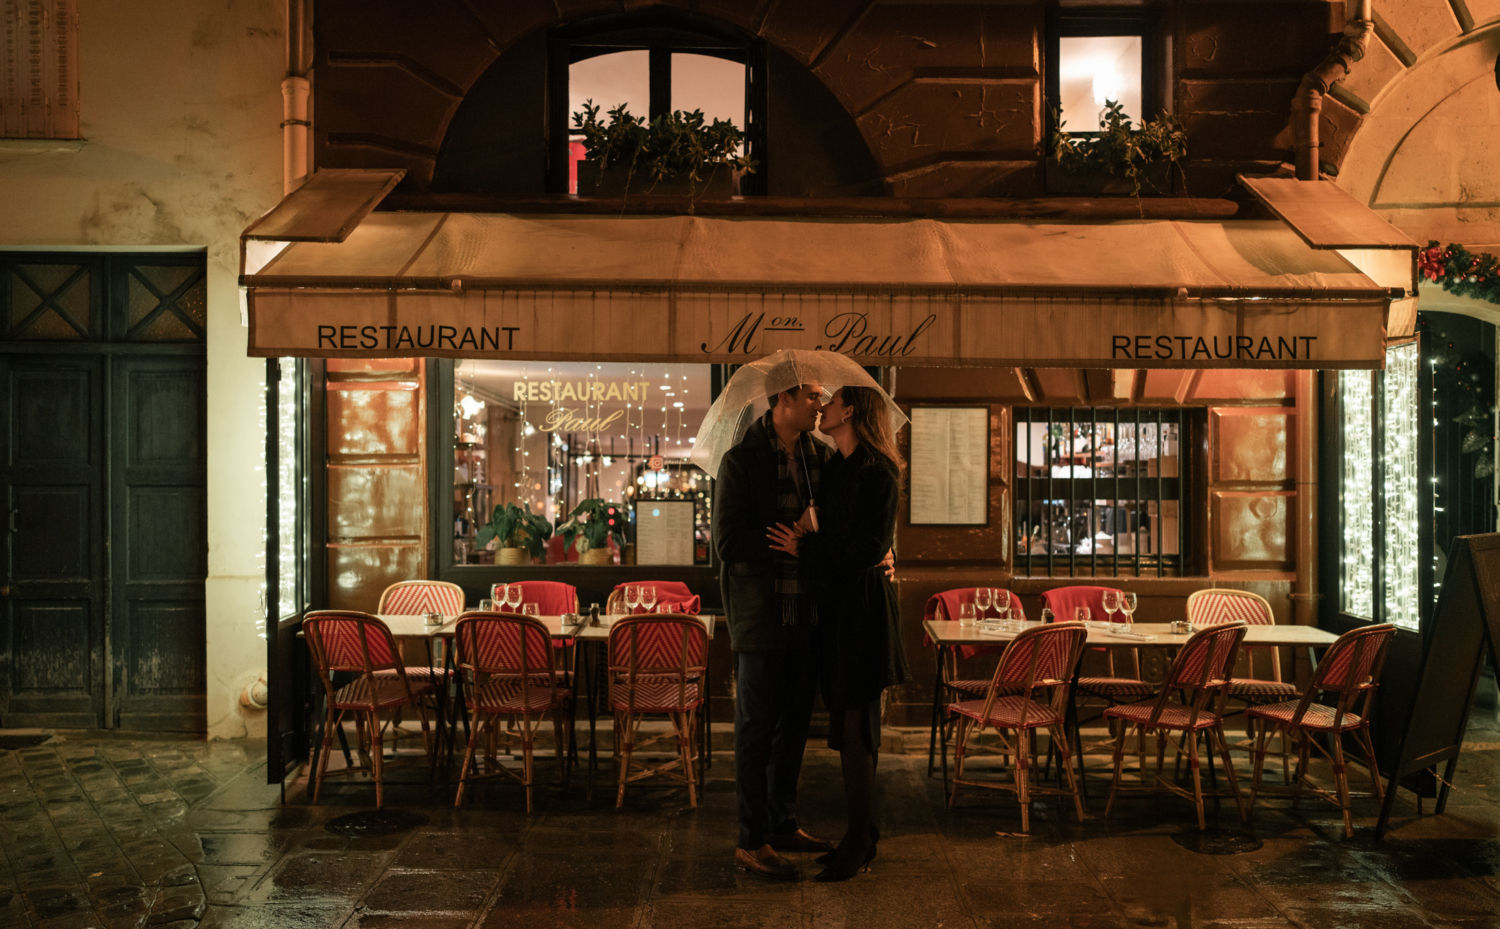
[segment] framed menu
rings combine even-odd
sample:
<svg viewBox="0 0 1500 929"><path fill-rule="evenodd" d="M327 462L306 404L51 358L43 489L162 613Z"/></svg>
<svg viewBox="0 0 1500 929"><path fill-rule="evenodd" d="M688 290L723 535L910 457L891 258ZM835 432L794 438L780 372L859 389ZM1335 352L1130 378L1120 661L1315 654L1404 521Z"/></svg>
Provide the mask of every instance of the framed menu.
<svg viewBox="0 0 1500 929"><path fill-rule="evenodd" d="M636 563L640 565L692 565L694 561L694 502L690 500L636 500Z"/></svg>
<svg viewBox="0 0 1500 929"><path fill-rule="evenodd" d="M911 410L910 497L910 522L914 525L988 525L989 408L985 406L916 406Z"/></svg>

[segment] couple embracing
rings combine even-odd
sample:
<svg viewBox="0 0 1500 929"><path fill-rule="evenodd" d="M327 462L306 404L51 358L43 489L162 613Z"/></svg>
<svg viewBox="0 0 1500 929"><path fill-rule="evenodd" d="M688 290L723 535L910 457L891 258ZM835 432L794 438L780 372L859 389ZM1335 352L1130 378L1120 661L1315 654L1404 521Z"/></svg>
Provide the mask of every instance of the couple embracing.
<svg viewBox="0 0 1500 929"><path fill-rule="evenodd" d="M904 682L910 675L901 643L898 605L889 569L903 464L893 434L906 418L863 369L847 358L830 353L783 352L738 370L705 423L695 455L716 465L713 532L736 666L736 784L741 828L734 859L739 868L771 878L795 879L799 871L781 852L820 852L818 881L848 880L877 856L874 793L881 695L886 687ZM829 746L839 751L849 820L838 846L800 829L793 809L816 690L830 712ZM739 434L749 410L740 380L751 381L771 407ZM812 438L814 428L836 448Z"/></svg>

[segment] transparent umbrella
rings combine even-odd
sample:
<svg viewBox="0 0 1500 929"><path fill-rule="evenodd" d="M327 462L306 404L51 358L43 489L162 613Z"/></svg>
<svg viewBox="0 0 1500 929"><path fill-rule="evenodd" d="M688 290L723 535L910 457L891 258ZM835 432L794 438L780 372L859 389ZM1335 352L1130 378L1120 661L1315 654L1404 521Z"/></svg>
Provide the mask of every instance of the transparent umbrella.
<svg viewBox="0 0 1500 929"><path fill-rule="evenodd" d="M706 414L694 443L690 459L716 478L723 457L743 436L753 420L756 403L783 391L814 383L823 387L825 403L835 390L847 386L868 387L880 392L885 401L894 431L907 423L907 418L864 368L848 356L828 351L783 350L740 366Z"/></svg>

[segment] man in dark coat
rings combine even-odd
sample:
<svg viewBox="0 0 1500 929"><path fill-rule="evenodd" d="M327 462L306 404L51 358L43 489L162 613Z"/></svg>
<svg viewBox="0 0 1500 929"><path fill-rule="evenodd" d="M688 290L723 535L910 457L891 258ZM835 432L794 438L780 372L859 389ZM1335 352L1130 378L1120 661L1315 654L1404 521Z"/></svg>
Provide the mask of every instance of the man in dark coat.
<svg viewBox="0 0 1500 929"><path fill-rule="evenodd" d="M826 446L810 438L820 409L821 385L808 383L770 398L772 407L723 458L715 488L712 536L721 568L721 585L736 662L736 773L740 831L735 857L738 868L769 877L793 880L798 872L778 851L828 851L834 845L799 828L793 809L817 683L809 629L816 623L815 597L798 578L797 560L772 550L766 532L778 522L791 524L817 495L818 476L828 454Z"/></svg>

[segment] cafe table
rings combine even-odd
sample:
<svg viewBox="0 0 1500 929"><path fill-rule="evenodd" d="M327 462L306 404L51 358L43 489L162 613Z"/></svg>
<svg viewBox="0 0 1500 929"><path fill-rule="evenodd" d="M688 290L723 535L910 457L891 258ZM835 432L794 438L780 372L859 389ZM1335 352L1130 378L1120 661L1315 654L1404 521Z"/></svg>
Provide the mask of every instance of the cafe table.
<svg viewBox="0 0 1500 929"><path fill-rule="evenodd" d="M589 723L589 757L588 776L591 787L593 770L597 765L596 721L603 695L597 692L594 670L599 649L606 647L612 624L628 615L601 615L599 626L588 625L588 616L578 613L579 623L565 623L561 615L544 615L532 617L545 625L553 641L572 640L588 647L582 662L585 666L580 674L580 650L575 649L573 666L569 677L576 703L578 681L582 678L588 681L585 697ZM377 614L396 639L422 640L428 643L430 665L432 661L431 643L435 640L446 642L456 635L458 616L444 615L440 624L429 625L424 615ZM694 618L704 625L709 639L713 638L716 617L712 615L658 614L675 618ZM458 701L467 728L468 723L466 711L462 705L462 680L454 676L460 693ZM443 666L452 669L452 648L443 648ZM710 715L705 711L700 716L706 729ZM707 700L708 681L704 680L704 695ZM705 752L700 749L700 766ZM456 716L449 724L456 727Z"/></svg>
<svg viewBox="0 0 1500 929"><path fill-rule="evenodd" d="M937 668L935 675L929 750L929 776L932 775L934 757L937 751L943 711L943 694L949 649L964 646L1005 645L1023 630L1042 626L1040 622L1030 621L1012 624L1016 627L1005 631L990 631L978 624L964 625L957 621L923 620L923 627L929 644L937 649ZM1087 646L1178 648L1190 639L1190 633L1173 633L1171 624L1135 623L1131 624L1090 622L1088 631ZM1306 648L1310 666L1316 668L1316 650L1332 644L1337 635L1315 627L1277 624L1247 626L1242 646L1274 646ZM943 741L943 762L946 771L946 737ZM1082 765L1081 756L1076 763Z"/></svg>

